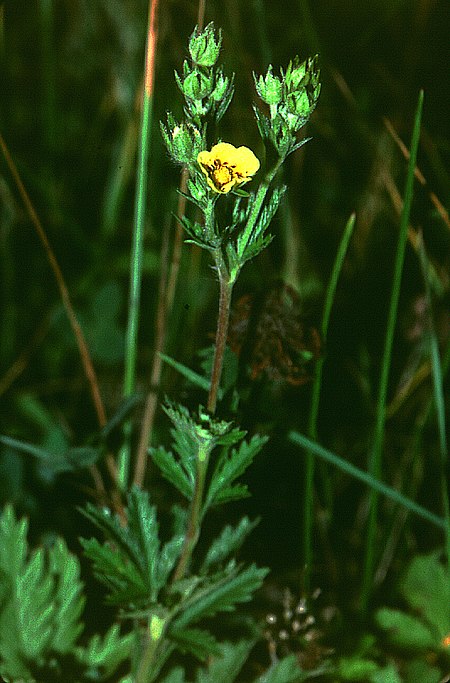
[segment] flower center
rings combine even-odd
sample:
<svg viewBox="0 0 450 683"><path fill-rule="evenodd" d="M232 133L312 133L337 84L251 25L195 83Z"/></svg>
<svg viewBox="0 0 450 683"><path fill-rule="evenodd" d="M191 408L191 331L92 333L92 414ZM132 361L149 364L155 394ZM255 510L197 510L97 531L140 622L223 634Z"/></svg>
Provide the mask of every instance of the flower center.
<svg viewBox="0 0 450 683"><path fill-rule="evenodd" d="M213 169L210 173L210 177L216 188L220 190L231 181L233 180L233 171L229 166L225 165L221 165L218 167Z"/></svg>

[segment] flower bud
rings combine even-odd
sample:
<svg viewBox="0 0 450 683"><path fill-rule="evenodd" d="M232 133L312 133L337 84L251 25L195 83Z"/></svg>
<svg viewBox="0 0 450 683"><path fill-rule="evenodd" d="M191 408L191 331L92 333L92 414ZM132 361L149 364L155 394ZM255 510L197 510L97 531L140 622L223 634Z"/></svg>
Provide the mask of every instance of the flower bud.
<svg viewBox="0 0 450 683"><path fill-rule="evenodd" d="M213 21L201 32L199 32L197 26L191 36L189 42L189 51L194 64L203 67L213 67L218 58L221 46L222 38L220 30L216 39Z"/></svg>
<svg viewBox="0 0 450 683"><path fill-rule="evenodd" d="M305 77L307 70L309 66L309 60L302 63L301 64L298 55L289 64L285 76L285 82L288 89L292 91L297 89L303 85L302 82Z"/></svg>
<svg viewBox="0 0 450 683"><path fill-rule="evenodd" d="M178 124L170 113L168 116L168 123L167 128L161 125L162 134L167 148L171 156L177 163L184 164L192 163L196 159L199 152L203 146L202 136L200 132L194 125L187 123Z"/></svg>
<svg viewBox="0 0 450 683"><path fill-rule="evenodd" d="M216 76L215 88L211 94L212 99L218 102L222 100L227 93L230 84L230 80L228 77L224 76L222 72L219 72Z"/></svg>
<svg viewBox="0 0 450 683"><path fill-rule="evenodd" d="M183 92L186 98L193 100L201 100L209 96L214 88L213 77L205 74L197 70L193 70L189 75L187 75L183 82Z"/></svg>
<svg viewBox="0 0 450 683"><path fill-rule="evenodd" d="M255 86L258 94L264 102L270 105L276 105L281 101L283 93L283 85L280 79L272 74L272 65L270 65L265 76L259 76L258 79L254 73Z"/></svg>

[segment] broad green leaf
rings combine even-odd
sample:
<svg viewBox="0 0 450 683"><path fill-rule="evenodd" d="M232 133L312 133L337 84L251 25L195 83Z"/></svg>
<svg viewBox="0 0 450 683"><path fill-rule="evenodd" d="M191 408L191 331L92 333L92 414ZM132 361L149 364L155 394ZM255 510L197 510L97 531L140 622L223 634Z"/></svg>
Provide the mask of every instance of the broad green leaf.
<svg viewBox="0 0 450 683"><path fill-rule="evenodd" d="M401 592L411 607L419 611L436 631L440 639L450 633L450 570L440 563L436 555L431 555L415 557L410 564L405 576L400 585Z"/></svg>
<svg viewBox="0 0 450 683"><path fill-rule="evenodd" d="M379 666L372 660L363 658L353 657L346 658L341 658L338 663L337 672L340 678L345 681L357 681L358 683L362 680L371 680L372 675L379 670Z"/></svg>
<svg viewBox="0 0 450 683"><path fill-rule="evenodd" d="M410 662L406 663L404 675L404 683L416 683L420 681L420 683L442 683L442 672L437 667L433 666L424 660L422 659L417 659Z"/></svg>
<svg viewBox="0 0 450 683"><path fill-rule="evenodd" d="M386 608L382 608L376 612L376 621L379 626L388 633L389 640L397 646L413 650L436 649L439 642L432 630L418 619L400 611Z"/></svg>

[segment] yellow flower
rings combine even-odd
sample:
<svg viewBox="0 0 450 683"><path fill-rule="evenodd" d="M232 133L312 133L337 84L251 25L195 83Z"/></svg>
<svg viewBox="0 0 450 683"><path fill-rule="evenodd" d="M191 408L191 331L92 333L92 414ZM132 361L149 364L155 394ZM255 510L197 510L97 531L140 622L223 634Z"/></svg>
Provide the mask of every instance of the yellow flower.
<svg viewBox="0 0 450 683"><path fill-rule="evenodd" d="M237 148L228 143L222 142L212 147L211 151L202 151L197 155L197 160L206 178L209 185L215 192L224 194L229 192L237 185L243 184L249 181L258 170L260 166L260 162L251 150L244 146Z"/></svg>

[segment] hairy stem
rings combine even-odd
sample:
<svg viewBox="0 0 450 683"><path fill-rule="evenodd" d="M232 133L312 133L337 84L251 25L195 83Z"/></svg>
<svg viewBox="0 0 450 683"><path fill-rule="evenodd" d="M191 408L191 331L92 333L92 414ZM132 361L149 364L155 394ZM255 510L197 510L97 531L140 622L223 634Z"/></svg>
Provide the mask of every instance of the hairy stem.
<svg viewBox="0 0 450 683"><path fill-rule="evenodd" d="M200 531L201 511L203 499L203 495L211 448L210 443L205 447L200 447L197 457L197 470L195 484L194 495L191 504L188 525L180 558L173 576L173 582L183 578L187 569L194 549L197 543Z"/></svg>
<svg viewBox="0 0 450 683"><path fill-rule="evenodd" d="M212 368L210 389L207 404L207 408L210 413L214 414L216 409L217 398L223 366L224 355L227 338L233 285L226 270L223 265L222 257L219 253L215 255L218 268L220 287L218 320L216 333L214 359Z"/></svg>

